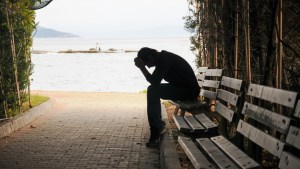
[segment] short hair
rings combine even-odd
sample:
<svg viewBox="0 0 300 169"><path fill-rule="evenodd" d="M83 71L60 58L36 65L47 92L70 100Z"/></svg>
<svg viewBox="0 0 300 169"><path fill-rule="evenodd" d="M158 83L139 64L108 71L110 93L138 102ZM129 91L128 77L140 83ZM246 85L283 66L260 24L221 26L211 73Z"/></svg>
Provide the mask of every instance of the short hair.
<svg viewBox="0 0 300 169"><path fill-rule="evenodd" d="M156 56L158 52L157 50L151 48L145 47L141 48L138 52L137 57L144 61L145 62L149 61L148 56Z"/></svg>

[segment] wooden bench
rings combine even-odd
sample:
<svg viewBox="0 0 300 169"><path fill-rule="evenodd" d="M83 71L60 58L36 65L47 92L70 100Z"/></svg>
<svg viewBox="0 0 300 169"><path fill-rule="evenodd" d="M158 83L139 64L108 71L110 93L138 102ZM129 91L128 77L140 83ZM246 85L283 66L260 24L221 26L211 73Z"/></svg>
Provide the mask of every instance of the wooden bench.
<svg viewBox="0 0 300 169"><path fill-rule="evenodd" d="M279 164L279 168L286 169L296 169L300 168L300 160L299 156L300 152L300 135L299 122L300 116L300 100L298 100L296 108L294 113L294 117L298 120L295 121L298 121L298 127L296 127L293 123L289 128L288 134L286 140L286 144L281 155Z"/></svg>
<svg viewBox="0 0 300 169"><path fill-rule="evenodd" d="M224 137L233 140L238 143L240 141L240 137L236 134L236 130L238 122L242 108L243 102L244 84L242 80L223 76L217 93L216 111L219 116L218 121L221 122L217 125L220 133L224 135ZM197 168L207 168L212 165L206 157L204 153L199 149L192 139L185 137L179 137L178 141L193 164ZM216 147L212 141L207 138L203 139L198 139L197 142L201 143L201 144L208 154L215 160L215 164L222 166L232 168L232 166L237 167L228 157L224 156L222 151Z"/></svg>
<svg viewBox="0 0 300 169"><path fill-rule="evenodd" d="M196 168L211 168L215 166L218 168L264 168L264 163L261 161L266 161L265 157L271 157L272 161L276 163L275 166L280 168L300 168L299 156L300 140L299 119L295 120L288 112L294 112L294 116L298 118L300 117L300 102L299 100L296 107L297 93L254 84L250 84L247 95L252 102L244 102L242 112L246 116L238 121L237 132L245 138L243 146L237 146L231 142L231 140L221 135L209 138L198 138L194 140L186 137L179 137L178 140L180 144L195 167ZM280 110L285 113L280 114ZM280 159L278 166L277 165L279 161L275 159Z"/></svg>
<svg viewBox="0 0 300 169"><path fill-rule="evenodd" d="M176 106L175 110L173 114L173 118L177 127L181 132L188 133L197 133L208 132L208 131L212 132L217 131L217 125L213 122L207 116L204 112L209 112L212 100L215 101L217 94L217 89L219 88L220 80L222 73L222 69L208 69L207 67L203 67L198 69L198 74L196 75L198 80L199 85L201 89L198 100L184 101L170 101L170 103ZM193 114L193 116L185 116L185 112L189 112Z"/></svg>

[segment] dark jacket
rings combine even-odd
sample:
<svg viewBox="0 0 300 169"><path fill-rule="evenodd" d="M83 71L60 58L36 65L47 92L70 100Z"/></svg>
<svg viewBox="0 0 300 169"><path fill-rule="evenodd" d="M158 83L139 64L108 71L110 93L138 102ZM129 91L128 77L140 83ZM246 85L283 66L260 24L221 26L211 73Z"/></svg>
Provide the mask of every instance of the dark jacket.
<svg viewBox="0 0 300 169"><path fill-rule="evenodd" d="M163 49L158 56L156 63L154 72L150 75L150 74L146 77L147 81L151 83L152 85L159 84L161 83L162 79L163 79L171 84L178 86L196 90L197 91L201 90L200 89L195 74L192 68L186 60L179 56L170 52L164 51Z"/></svg>

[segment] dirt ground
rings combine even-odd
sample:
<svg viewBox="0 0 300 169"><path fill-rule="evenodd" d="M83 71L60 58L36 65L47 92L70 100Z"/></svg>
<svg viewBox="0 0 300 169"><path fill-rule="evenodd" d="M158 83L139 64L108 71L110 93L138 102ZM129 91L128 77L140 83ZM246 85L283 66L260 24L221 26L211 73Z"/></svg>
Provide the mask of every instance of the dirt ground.
<svg viewBox="0 0 300 169"><path fill-rule="evenodd" d="M178 130L176 126L172 116L175 109L175 106L166 101L162 103L165 105L168 117L168 118L170 125L170 129L172 130L174 141L176 148L178 154L179 160L183 169L194 169L193 165L192 164L189 160L184 151L179 144L177 140L178 136L182 135Z"/></svg>

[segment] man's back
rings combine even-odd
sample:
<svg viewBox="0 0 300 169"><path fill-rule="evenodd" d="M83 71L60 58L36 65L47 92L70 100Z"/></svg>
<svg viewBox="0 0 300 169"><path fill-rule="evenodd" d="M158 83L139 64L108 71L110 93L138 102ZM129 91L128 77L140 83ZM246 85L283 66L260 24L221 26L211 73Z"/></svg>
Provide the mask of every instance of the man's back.
<svg viewBox="0 0 300 169"><path fill-rule="evenodd" d="M153 76L154 78L158 77L157 81L161 77L166 81L172 84L179 86L192 88L197 89L199 89L198 83L193 70L186 60L179 56L170 52L165 51L161 51L157 59L157 63L154 73L153 71Z"/></svg>

